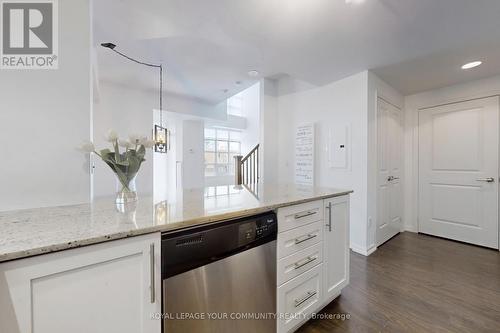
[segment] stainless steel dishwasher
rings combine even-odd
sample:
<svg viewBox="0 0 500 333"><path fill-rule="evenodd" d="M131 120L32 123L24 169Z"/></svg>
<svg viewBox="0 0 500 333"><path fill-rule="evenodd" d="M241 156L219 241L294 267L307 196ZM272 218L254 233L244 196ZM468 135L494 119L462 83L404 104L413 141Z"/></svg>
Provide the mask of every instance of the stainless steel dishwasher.
<svg viewBox="0 0 500 333"><path fill-rule="evenodd" d="M164 316L163 329L164 333L186 332L237 333L250 332L276 332L276 251L277 221L275 213L267 213L247 218L233 220L162 235L162 256L163 300L162 307Z"/></svg>

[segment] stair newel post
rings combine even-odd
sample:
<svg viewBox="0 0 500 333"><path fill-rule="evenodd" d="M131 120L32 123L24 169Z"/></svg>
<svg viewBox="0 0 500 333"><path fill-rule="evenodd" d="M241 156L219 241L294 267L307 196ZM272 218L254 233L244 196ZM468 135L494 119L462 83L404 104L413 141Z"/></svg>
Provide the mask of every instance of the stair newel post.
<svg viewBox="0 0 500 333"><path fill-rule="evenodd" d="M235 155L237 156L234 156L235 162L235 185L240 185L243 183L242 178L242 160L243 156L239 155Z"/></svg>

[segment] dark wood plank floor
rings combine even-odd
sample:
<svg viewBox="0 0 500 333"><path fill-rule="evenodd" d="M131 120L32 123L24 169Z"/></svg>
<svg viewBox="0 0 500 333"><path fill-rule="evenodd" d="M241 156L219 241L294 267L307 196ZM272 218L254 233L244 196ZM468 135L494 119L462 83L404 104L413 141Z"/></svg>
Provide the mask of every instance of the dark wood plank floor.
<svg viewBox="0 0 500 333"><path fill-rule="evenodd" d="M351 277L350 284L342 293L340 297L323 309L320 313L329 314L345 313L350 315L350 320L322 319L311 320L300 329L300 333L344 332L500 332L500 255L497 251L423 235L405 232L397 236L382 246L368 258L351 252Z"/></svg>

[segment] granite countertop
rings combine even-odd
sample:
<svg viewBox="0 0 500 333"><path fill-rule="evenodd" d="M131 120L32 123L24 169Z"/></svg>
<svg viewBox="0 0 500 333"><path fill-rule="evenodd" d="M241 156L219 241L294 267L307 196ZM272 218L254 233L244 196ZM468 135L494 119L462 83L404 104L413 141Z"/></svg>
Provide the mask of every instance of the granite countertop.
<svg viewBox="0 0 500 333"><path fill-rule="evenodd" d="M180 190L176 193L171 193L168 200L159 202L150 197L140 197L138 202L121 212L117 210L113 198L100 198L89 204L75 205L0 212L0 262L16 259L139 235L155 232L169 231L206 223L247 216L269 211L282 207L314 200L350 194L353 191L288 184L257 184L253 189L243 186L222 186Z"/></svg>

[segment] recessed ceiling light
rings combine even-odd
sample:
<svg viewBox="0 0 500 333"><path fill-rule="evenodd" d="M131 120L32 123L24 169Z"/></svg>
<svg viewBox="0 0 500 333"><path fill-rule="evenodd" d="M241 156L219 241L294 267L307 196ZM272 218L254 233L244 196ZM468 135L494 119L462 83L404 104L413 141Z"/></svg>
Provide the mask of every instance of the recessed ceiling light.
<svg viewBox="0 0 500 333"><path fill-rule="evenodd" d="M478 66L482 64L482 61L475 61L473 62L472 62L465 64L460 68L464 69L470 69Z"/></svg>
<svg viewBox="0 0 500 333"><path fill-rule="evenodd" d="M248 75L252 77L256 77L259 76L259 72L256 70L250 70L249 72L248 70Z"/></svg>

